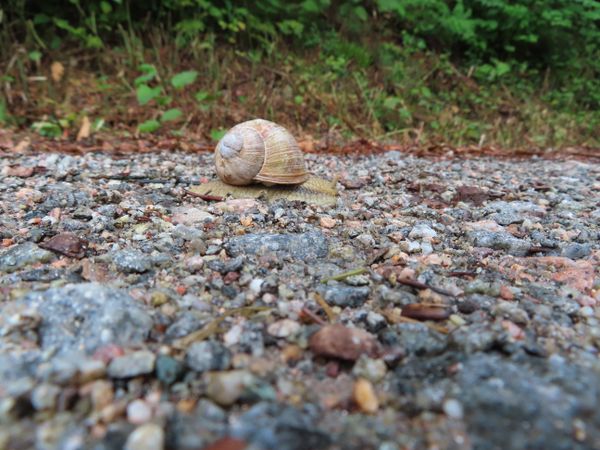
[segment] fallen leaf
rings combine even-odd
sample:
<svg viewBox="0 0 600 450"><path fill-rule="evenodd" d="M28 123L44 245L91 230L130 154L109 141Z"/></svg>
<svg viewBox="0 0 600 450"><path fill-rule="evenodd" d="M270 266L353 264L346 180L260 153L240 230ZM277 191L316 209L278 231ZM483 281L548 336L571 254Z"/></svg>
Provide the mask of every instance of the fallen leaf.
<svg viewBox="0 0 600 450"><path fill-rule="evenodd" d="M454 198L455 202L463 201L464 202L470 202L477 206L481 205L485 201L490 197L487 192L477 187L473 186L460 186L457 188L457 192Z"/></svg>
<svg viewBox="0 0 600 450"><path fill-rule="evenodd" d="M53 62L50 69L51 71L51 75L52 79L56 82L60 82L64 74L65 70L63 64L59 62Z"/></svg>
<svg viewBox="0 0 600 450"><path fill-rule="evenodd" d="M376 356L380 350L376 337L367 331L357 328L353 328L347 327L341 324L333 324L324 326L310 337L309 342L310 348L315 355L333 357L350 361L354 361L364 354L371 356Z"/></svg>
<svg viewBox="0 0 600 450"><path fill-rule="evenodd" d="M40 245L40 247L66 256L80 259L85 256L85 251L87 248L87 241L86 241L71 233L63 233L55 236Z"/></svg>
<svg viewBox="0 0 600 450"><path fill-rule="evenodd" d="M84 115L82 122L82 124L77 135L76 140L77 141L81 141L81 140L89 138L91 130L91 123L88 117Z"/></svg>

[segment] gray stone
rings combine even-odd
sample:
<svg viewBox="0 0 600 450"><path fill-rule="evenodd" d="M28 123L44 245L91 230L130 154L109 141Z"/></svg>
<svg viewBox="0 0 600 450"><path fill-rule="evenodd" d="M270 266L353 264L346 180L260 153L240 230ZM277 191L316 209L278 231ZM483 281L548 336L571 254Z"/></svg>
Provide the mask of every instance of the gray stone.
<svg viewBox="0 0 600 450"><path fill-rule="evenodd" d="M225 346L218 342L213 341L194 342L188 349L186 355L186 362L189 367L198 372L202 372L214 370L224 370L228 369L231 361L231 356L230 352Z"/></svg>
<svg viewBox="0 0 600 450"><path fill-rule="evenodd" d="M596 448L600 438L600 414L597 405L600 400L600 373L580 367L559 357L552 360L525 358L512 362L497 355L475 354L463 363L464 367L458 373L457 381L463 393L460 397L465 420L475 449L492 450L503 448L584 449ZM584 416L586 432L578 443L574 438L573 423Z"/></svg>
<svg viewBox="0 0 600 450"><path fill-rule="evenodd" d="M396 325L392 328L397 332L397 344L406 351L407 354L417 355L417 356L438 354L444 351L447 345L445 336L428 328L425 324L419 323L401 323Z"/></svg>
<svg viewBox="0 0 600 450"><path fill-rule="evenodd" d="M504 231L494 232L483 230L477 230L473 231L470 231L467 235L475 247L485 247L497 250L502 250L513 256L526 256L531 248L531 244L523 239L519 239Z"/></svg>
<svg viewBox="0 0 600 450"><path fill-rule="evenodd" d="M262 402L255 405L249 410L240 416L238 420L232 424L231 431L232 436L240 438L249 443L254 447L266 450L309 450L329 448L332 442L330 435L319 428L319 415L317 409L311 405L306 405L301 409L281 404Z"/></svg>
<svg viewBox="0 0 600 450"><path fill-rule="evenodd" d="M184 365L179 361L167 355L159 355L156 360L156 374L158 379L163 383L167 385L171 385L180 378L184 371Z"/></svg>
<svg viewBox="0 0 600 450"><path fill-rule="evenodd" d="M323 234L317 231L311 231L300 234L249 234L232 237L229 241L226 248L229 254L233 256L246 255L261 255L267 252L274 252L278 254L287 255L300 260L308 260L322 258L326 257L328 253L328 240Z"/></svg>
<svg viewBox="0 0 600 450"><path fill-rule="evenodd" d="M59 352L70 352L80 350L92 352L99 347L108 344L131 345L143 343L152 326L152 319L127 292L95 283L81 283L28 294L18 301L16 305L35 309L42 318L38 331L42 350L55 349Z"/></svg>
<svg viewBox="0 0 600 450"><path fill-rule="evenodd" d="M330 286L320 289L320 291L327 303L342 307L352 307L354 308L362 306L366 301L370 294L370 287L356 287L337 285Z"/></svg>
<svg viewBox="0 0 600 450"><path fill-rule="evenodd" d="M580 259L589 256L591 253L592 248L591 244L587 243L584 244L580 243L571 243L564 247L561 252L561 256L563 256L572 259Z"/></svg>
<svg viewBox="0 0 600 450"><path fill-rule="evenodd" d="M109 365L107 371L108 375L112 378L128 378L137 376L150 374L154 371L156 356L151 352L146 350L142 350L114 358Z"/></svg>
<svg viewBox="0 0 600 450"><path fill-rule="evenodd" d="M195 228L181 224L179 224L173 228L172 233L174 237L178 237L183 239L187 241L191 241L195 239L201 239L203 235L202 231L196 228Z"/></svg>
<svg viewBox="0 0 600 450"><path fill-rule="evenodd" d="M122 250L117 252L113 256L113 260L118 270L127 273L143 273L149 270L152 266L152 264L149 256L137 250Z"/></svg>
<svg viewBox="0 0 600 450"><path fill-rule="evenodd" d="M55 258L52 252L42 249L32 242L25 242L11 248L0 255L0 272L10 273L16 271L29 265L41 262L43 263L48 262Z"/></svg>

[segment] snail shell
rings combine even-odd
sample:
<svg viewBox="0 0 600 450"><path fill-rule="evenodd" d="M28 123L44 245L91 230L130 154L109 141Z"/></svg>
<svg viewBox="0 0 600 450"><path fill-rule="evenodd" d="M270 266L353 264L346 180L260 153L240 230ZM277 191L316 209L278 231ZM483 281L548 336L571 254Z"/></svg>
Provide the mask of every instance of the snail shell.
<svg viewBox="0 0 600 450"><path fill-rule="evenodd" d="M218 143L215 150L216 173L223 182L233 185L246 185L256 181L266 184L298 184L306 181L308 177L302 152L293 136L283 127L267 120L257 119L238 124L229 130Z"/></svg>

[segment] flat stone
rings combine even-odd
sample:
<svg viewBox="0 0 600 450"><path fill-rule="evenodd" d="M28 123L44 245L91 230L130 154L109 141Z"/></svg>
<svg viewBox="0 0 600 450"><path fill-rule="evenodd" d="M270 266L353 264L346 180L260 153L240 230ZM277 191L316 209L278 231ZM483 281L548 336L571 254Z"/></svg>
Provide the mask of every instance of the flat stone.
<svg viewBox="0 0 600 450"><path fill-rule="evenodd" d="M530 243L522 239L518 239L507 232L495 232L480 230L468 232L467 236L472 242L474 246L490 248L496 250L502 250L513 256L526 256L531 247Z"/></svg>
<svg viewBox="0 0 600 450"><path fill-rule="evenodd" d="M325 258L328 253L328 240L321 232L314 231L298 234L269 234L265 233L257 234L248 234L231 238L226 247L229 254L233 256L246 255L259 255L269 252L274 252L278 254L287 255L300 260L308 260L321 258Z"/></svg>
<svg viewBox="0 0 600 450"><path fill-rule="evenodd" d="M31 242L25 242L11 248L0 255L0 272L11 273L32 264L49 262L54 258L54 254L37 246L37 245Z"/></svg>
<svg viewBox="0 0 600 450"><path fill-rule="evenodd" d="M143 253L137 250L122 250L116 252L113 256L113 260L118 270L127 273L143 273L149 270L152 266L152 264L149 255Z"/></svg>
<svg viewBox="0 0 600 450"><path fill-rule="evenodd" d="M370 288L365 286L361 287L355 287L349 286L338 285L334 286L330 286L320 290L325 300L328 304L343 307L351 307L355 308L363 305L369 297L370 293Z"/></svg>
<svg viewBox="0 0 600 450"><path fill-rule="evenodd" d="M41 348L45 350L54 349L59 352L85 351L91 353L99 347L109 344L132 345L143 343L152 326L152 319L126 291L109 287L96 283L82 283L53 288L40 292L31 292L13 304L0 309L1 314L9 314L9 306L16 308L29 308L37 311L42 319L37 331Z"/></svg>
<svg viewBox="0 0 600 450"><path fill-rule="evenodd" d="M591 254L592 248L591 244L587 243L586 244L576 243L571 243L564 247L561 252L561 256L563 256L572 259L580 259L588 256Z"/></svg>
<svg viewBox="0 0 600 450"><path fill-rule="evenodd" d="M213 215L207 212L197 208L183 207L173 208L173 213L172 220L173 224L180 224L188 226L205 222L207 220L211 221L215 218Z"/></svg>
<svg viewBox="0 0 600 450"><path fill-rule="evenodd" d="M128 378L137 376L151 374L154 370L156 357L151 351L143 350L114 358L109 365L107 371L108 375L112 378Z"/></svg>

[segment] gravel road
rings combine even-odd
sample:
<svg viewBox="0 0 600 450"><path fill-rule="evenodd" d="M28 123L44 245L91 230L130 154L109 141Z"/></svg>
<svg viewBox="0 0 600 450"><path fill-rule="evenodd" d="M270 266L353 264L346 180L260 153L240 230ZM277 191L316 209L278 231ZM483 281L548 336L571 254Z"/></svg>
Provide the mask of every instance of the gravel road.
<svg viewBox="0 0 600 450"><path fill-rule="evenodd" d="M189 194L190 187L214 178L211 155L161 152L135 155L3 153L0 163L0 449L261 449L265 450L368 449L600 449L600 164L574 160L424 159L396 152L364 157L307 155L310 172L327 179L340 175L338 205L332 209L286 200L227 199L211 202Z"/></svg>

